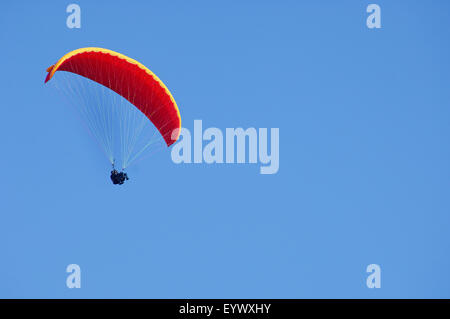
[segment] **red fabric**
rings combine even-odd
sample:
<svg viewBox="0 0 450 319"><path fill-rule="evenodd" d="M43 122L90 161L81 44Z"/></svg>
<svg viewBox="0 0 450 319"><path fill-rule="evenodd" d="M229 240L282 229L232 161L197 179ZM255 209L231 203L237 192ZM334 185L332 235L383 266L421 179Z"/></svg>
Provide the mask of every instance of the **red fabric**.
<svg viewBox="0 0 450 319"><path fill-rule="evenodd" d="M75 55L66 60L59 66L58 70L72 72L88 78L105 86L116 92L138 108L142 112L146 115L159 131L168 146L176 142L170 138L173 130L180 128L181 123L176 106L172 101L170 96L167 92L155 78L137 65L126 60L103 52L84 52ZM48 81L48 75L46 81Z"/></svg>

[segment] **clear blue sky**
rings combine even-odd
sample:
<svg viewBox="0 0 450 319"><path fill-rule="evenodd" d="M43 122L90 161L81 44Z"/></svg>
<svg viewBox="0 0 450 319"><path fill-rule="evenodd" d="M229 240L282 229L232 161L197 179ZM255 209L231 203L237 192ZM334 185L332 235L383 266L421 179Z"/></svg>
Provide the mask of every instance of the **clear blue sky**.
<svg viewBox="0 0 450 319"><path fill-rule="evenodd" d="M450 175L450 5L448 1L307 1L86 1L5 1L0 9L1 72L0 82L2 122L0 132L2 180L0 186L0 297L115 298L333 298L450 297L450 198L448 194ZM85 46L98 46L121 52L144 63L165 82L178 102L185 127L192 129L194 119L202 119L204 127L280 127L280 169L277 175L259 175L259 165L174 165L168 148L130 168L131 181L121 187L114 187L109 180L109 165L68 106L57 100L55 90L44 85L45 69L68 51ZM365 26L367 4L377 2L382 8L382 30L370 30ZM77 2L82 8L82 27L78 30L66 28L66 5ZM378 263L382 269L382 288L373 290L365 286L367 264ZM67 289L65 266L75 263L82 269L82 289Z"/></svg>

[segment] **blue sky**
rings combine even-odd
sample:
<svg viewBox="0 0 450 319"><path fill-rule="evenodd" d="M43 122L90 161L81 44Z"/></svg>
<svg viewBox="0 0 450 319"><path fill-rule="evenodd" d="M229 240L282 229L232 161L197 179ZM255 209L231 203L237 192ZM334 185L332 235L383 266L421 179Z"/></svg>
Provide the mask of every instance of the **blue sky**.
<svg viewBox="0 0 450 319"><path fill-rule="evenodd" d="M450 298L450 258L449 135L450 69L449 56L450 4L446 1L375 1L382 9L382 29L370 31L365 25L367 1L308 1L76 1L82 9L82 29L67 29L66 1L7 1L0 12L2 119L0 130L2 181L0 188L0 298L284 298ZM164 81L177 100L185 128L192 129L194 119L202 119L204 127L280 128L280 171L274 175L259 175L259 164L227 165L173 164L169 148L135 164L128 171L132 179L120 188L110 184L108 163L67 105L62 104L51 87L44 85L45 69L67 52L85 46L98 46L121 52L144 63ZM79 264L82 272L82 289L68 289L65 284L67 264ZM366 265L378 263L382 270L382 289L366 288Z"/></svg>

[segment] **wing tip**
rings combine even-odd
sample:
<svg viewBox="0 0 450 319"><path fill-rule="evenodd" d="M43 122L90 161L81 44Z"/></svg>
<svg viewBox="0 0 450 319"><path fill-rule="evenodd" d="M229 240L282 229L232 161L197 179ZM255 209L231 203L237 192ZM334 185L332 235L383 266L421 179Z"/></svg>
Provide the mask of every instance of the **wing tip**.
<svg viewBox="0 0 450 319"><path fill-rule="evenodd" d="M47 77L46 75L45 82L43 83L47 83L51 78L52 71L54 67L54 65L52 65L46 69L46 72L48 72Z"/></svg>

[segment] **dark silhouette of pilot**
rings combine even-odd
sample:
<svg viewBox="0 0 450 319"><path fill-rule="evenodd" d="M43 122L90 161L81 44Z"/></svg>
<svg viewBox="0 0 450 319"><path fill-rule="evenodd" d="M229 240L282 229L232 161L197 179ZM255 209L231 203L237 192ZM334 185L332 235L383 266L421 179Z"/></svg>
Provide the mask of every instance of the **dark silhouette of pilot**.
<svg viewBox="0 0 450 319"><path fill-rule="evenodd" d="M114 168L111 172L111 176L110 176L113 183L113 184L117 185L121 185L127 180L129 180L127 173L121 172L119 172L115 169Z"/></svg>

